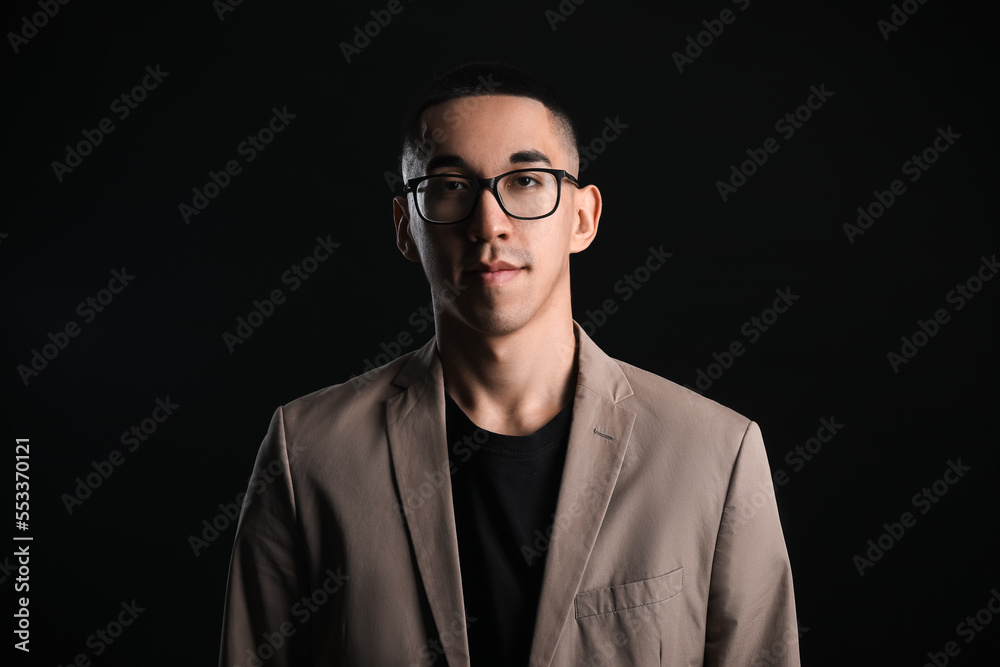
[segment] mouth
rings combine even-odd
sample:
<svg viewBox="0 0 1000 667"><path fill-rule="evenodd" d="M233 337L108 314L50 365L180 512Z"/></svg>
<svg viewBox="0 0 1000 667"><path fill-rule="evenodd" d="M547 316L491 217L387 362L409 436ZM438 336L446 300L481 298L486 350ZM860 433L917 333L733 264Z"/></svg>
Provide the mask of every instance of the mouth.
<svg viewBox="0 0 1000 667"><path fill-rule="evenodd" d="M464 272L470 282L493 286L502 285L508 283L518 277L523 268L503 261L498 261L491 263L479 263L470 269Z"/></svg>

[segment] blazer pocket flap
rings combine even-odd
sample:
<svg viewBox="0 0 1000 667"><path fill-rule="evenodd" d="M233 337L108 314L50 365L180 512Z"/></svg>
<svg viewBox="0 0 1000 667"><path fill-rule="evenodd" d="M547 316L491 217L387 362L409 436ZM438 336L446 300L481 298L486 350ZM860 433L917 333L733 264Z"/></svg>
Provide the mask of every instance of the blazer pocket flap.
<svg viewBox="0 0 1000 667"><path fill-rule="evenodd" d="M616 612L657 603L673 597L682 590L683 566L673 571L657 577L580 593L576 597L576 617L579 618Z"/></svg>

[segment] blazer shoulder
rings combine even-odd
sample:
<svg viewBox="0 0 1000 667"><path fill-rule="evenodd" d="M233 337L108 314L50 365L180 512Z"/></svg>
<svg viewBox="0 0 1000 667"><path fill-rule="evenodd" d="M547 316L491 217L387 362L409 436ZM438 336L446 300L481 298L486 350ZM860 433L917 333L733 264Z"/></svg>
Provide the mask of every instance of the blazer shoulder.
<svg viewBox="0 0 1000 667"><path fill-rule="evenodd" d="M403 390L392 382L400 371L419 350L413 350L382 366L338 384L328 386L297 398L281 406L286 424L289 429L333 421L362 419L372 415L372 410L379 410L386 400Z"/></svg>
<svg viewBox="0 0 1000 667"><path fill-rule="evenodd" d="M680 427L686 430L706 434L712 433L728 436L726 440L738 434L738 442L750 426L751 420L738 412L668 379L620 360L612 359L619 367L632 387L633 395L623 401L624 406L647 418L651 417L676 431Z"/></svg>

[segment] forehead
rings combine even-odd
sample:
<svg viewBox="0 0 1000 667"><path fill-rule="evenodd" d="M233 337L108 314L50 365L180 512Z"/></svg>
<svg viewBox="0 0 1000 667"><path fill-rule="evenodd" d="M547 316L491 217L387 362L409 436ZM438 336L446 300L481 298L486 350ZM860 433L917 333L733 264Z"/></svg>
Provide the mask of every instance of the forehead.
<svg viewBox="0 0 1000 667"><path fill-rule="evenodd" d="M427 159L440 155L458 155L474 166L494 166L498 161L506 163L511 154L529 149L541 150L554 161L563 159L559 127L551 112L540 101L522 97L493 95L457 98L431 106L421 114L418 134L421 155Z"/></svg>

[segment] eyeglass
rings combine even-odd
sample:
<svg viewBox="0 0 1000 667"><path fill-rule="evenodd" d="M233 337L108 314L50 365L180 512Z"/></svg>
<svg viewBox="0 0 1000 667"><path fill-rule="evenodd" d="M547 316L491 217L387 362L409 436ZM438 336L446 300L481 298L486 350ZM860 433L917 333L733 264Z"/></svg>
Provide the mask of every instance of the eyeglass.
<svg viewBox="0 0 1000 667"><path fill-rule="evenodd" d="M489 187L494 193L498 203L505 214L518 220L534 220L552 215L558 208L561 196L561 183L563 178L569 179L577 188L582 187L577 179L562 169L535 168L510 171L492 178L479 179L453 174L440 174L418 177L407 181L403 194L413 192L418 213L425 222L437 224L449 224L463 221L471 215L482 192Z"/></svg>

